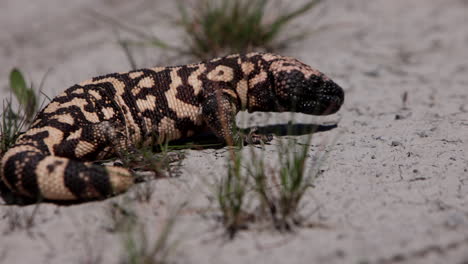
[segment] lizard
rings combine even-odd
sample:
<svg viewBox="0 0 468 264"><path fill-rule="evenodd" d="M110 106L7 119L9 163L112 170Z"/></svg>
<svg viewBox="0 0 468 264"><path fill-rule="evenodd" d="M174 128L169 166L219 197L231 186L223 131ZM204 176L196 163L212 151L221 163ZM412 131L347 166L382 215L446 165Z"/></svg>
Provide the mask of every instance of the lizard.
<svg viewBox="0 0 468 264"><path fill-rule="evenodd" d="M72 86L51 100L36 116L28 129L5 154L1 160L0 179L12 192L21 196L51 200L68 200L72 201L102 199L124 192L134 184L135 180L131 170L123 167L97 164L92 162L114 156L122 150L130 149L137 144L152 144L190 137L208 129L229 146L247 140L236 131L235 115L240 111L257 112L296 112L317 115L337 113L344 101L344 90L324 74L296 59L271 53L234 54L194 64L178 66L148 68L99 76ZM263 140L258 137L253 143Z"/></svg>

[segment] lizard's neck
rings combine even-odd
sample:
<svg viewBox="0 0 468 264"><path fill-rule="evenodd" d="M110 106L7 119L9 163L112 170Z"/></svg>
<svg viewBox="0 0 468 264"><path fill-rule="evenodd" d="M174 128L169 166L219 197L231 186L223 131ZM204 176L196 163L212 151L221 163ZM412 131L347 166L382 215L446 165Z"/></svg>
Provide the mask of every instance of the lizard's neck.
<svg viewBox="0 0 468 264"><path fill-rule="evenodd" d="M258 55L251 58L248 65L253 68L246 74L245 73L244 68L246 68L244 62L242 66L245 76L243 78L247 80L248 86L247 99L248 97L246 109L250 112L278 112L278 104L277 100L276 95L273 88L274 81L272 80L272 76L269 72L269 62L264 60L262 55L258 53Z"/></svg>

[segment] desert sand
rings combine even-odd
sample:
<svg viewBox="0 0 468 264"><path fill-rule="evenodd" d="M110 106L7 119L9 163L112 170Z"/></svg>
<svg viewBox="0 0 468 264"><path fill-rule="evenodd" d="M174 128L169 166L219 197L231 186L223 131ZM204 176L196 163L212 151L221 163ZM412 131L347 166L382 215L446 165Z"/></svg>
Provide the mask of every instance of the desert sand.
<svg viewBox="0 0 468 264"><path fill-rule="evenodd" d="M468 263L468 0L345 0L325 1L317 8L294 23L313 32L305 41L290 47L282 53L296 57L327 74L345 89L346 99L343 107L336 115L325 117L294 115L295 122L315 124L339 122L336 128L313 135L309 166L314 166L314 157L326 151L328 157L323 163L314 188L307 191L302 210L310 223L320 223L288 233L254 228L240 232L233 241L227 240L220 224L216 219L217 212L210 184L226 174L227 149L186 150L178 177L150 181L153 192L150 202L132 202L139 191L137 187L124 194L107 200L67 206L46 203L26 206L8 205L0 201L0 263L118 263L126 252L123 248L124 235L111 231L116 222L111 213L113 204L125 205L137 213L149 239L156 239L169 215L180 204L185 204L177 220L172 239L179 243L171 254L171 263ZM45 0L41 1L15 0L1 0L0 5L0 58L2 65L0 84L2 97L8 96L8 75L11 67L18 67L37 85L45 74L44 93L52 97L69 86L97 75L130 70L129 62L117 43L116 31L121 37L135 37L98 18L95 13L100 13L176 44L183 45L180 34L163 18L175 10L171 1L82 0L78 1ZM134 52L140 67L180 63L157 48L135 48ZM245 127L287 123L291 119L289 114L240 114L239 123ZM275 137L264 153L267 160L276 160L279 137ZM286 136L302 140L306 136ZM32 224L26 223L33 214Z"/></svg>

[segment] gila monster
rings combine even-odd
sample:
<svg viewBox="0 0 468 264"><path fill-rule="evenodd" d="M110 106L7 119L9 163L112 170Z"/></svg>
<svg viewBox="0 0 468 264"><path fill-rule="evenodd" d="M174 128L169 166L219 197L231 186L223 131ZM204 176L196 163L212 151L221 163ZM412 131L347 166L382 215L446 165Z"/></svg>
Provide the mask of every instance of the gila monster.
<svg viewBox="0 0 468 264"><path fill-rule="evenodd" d="M214 59L201 63L182 66L160 67L135 70L125 73L115 73L93 78L69 88L57 96L37 114L29 129L17 139L14 146L7 151L1 161L1 181L13 192L22 196L52 200L83 200L104 198L125 191L135 183L130 170L122 167L97 165L93 161L110 157L137 144L153 144L184 138L208 130L230 145L245 140L235 131L235 116L240 110L278 112L288 111L319 115L330 114L338 111L344 100L344 92L337 84L320 72L293 58L267 53L249 53L241 55L237 54Z"/></svg>

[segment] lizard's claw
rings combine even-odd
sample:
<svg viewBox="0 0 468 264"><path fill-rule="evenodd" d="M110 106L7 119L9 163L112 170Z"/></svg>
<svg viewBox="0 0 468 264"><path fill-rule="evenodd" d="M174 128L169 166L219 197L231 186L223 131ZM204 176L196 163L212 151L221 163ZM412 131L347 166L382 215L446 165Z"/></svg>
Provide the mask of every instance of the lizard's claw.
<svg viewBox="0 0 468 264"><path fill-rule="evenodd" d="M272 134L268 134L264 135L265 134L259 134L255 132L259 129L255 128L253 128L244 138L245 145L246 144L269 144L269 142L273 140L273 136Z"/></svg>

